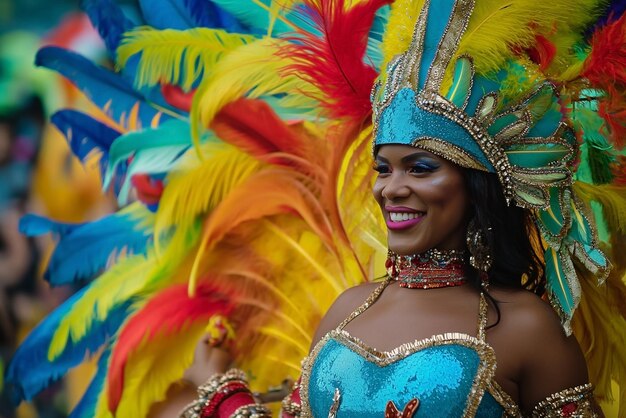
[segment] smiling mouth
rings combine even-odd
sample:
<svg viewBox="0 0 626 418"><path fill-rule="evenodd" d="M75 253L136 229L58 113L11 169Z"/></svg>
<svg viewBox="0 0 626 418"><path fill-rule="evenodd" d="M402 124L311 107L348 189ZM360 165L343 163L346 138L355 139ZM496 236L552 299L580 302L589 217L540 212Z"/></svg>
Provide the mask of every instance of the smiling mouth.
<svg viewBox="0 0 626 418"><path fill-rule="evenodd" d="M389 212L389 215L390 221L395 223L417 219L422 217L426 214L423 212L415 212L411 213L407 212Z"/></svg>
<svg viewBox="0 0 626 418"><path fill-rule="evenodd" d="M412 227L419 223L426 216L426 212L408 211L405 210L401 211L388 211L387 227L391 230L404 230Z"/></svg>

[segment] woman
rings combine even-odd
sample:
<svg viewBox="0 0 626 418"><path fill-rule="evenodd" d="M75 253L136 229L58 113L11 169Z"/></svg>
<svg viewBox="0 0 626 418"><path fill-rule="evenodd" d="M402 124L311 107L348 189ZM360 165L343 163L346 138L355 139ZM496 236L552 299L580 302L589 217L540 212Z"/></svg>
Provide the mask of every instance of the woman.
<svg viewBox="0 0 626 418"><path fill-rule="evenodd" d="M192 350L207 326L230 336L233 323L237 338L215 338L207 351L203 342L186 377L199 386L199 399L190 404L182 416L269 416L269 410L255 400L245 380L260 388L300 369L294 353L305 356L300 383L281 405L287 416L518 416L532 412L537 416L597 416L588 380L597 384L596 395L609 398L611 378L619 380L624 358L602 354L624 348L624 315L609 308L621 294L620 267L611 282L611 292L596 291L595 283L608 275L609 267L580 198L601 201L617 250L623 231L617 214L620 187L594 186L577 180L608 183L618 176L589 161L611 161L610 146L600 147L597 132L619 133L619 105L610 99L615 73L601 52L624 22L596 22L608 10L605 1L556 2L468 0L396 0L387 17L384 0L352 2L319 0L280 8L283 2L272 3L267 38L208 30L185 33L159 32L142 28L129 31L116 53L119 68L138 72L135 82L144 87L161 86L153 95L167 104L160 107L146 99L130 114L152 129L119 137L107 127L111 155L105 185L121 170L122 191L133 185L140 200L157 213L152 218L134 206L120 214L145 244L145 234L155 239L118 263L88 287L43 330L58 329L55 334L37 333L50 356L64 358L91 335L106 348L87 399L98 398L92 411L143 417L191 362ZM311 337L329 295L376 276L377 218L370 213L372 172L363 174L371 159L371 137L377 172L373 191L387 228L388 277L383 283L358 285L339 296ZM87 317L87 326L116 332L109 343L70 316L91 310L97 302L96 318ZM104 108L123 119L130 115L114 101L100 100ZM600 28L592 49L586 49L585 31ZM590 377L571 330L576 330L590 366ZM195 45L198 35L215 49L204 55ZM225 371L232 359L247 372ZM236 16L256 28L247 10ZM187 42L178 55L163 50ZM27 368L13 367L10 376L26 375ZM267 8L254 0L249 7L267 14ZM191 110L191 125L177 113ZM73 58L49 60L54 68ZM44 49L43 61L59 53ZM190 127L196 146L188 151ZM164 27L160 13L153 26ZM619 48L608 55L621 57ZM582 139L583 153L575 151Z"/></svg>
<svg viewBox="0 0 626 418"><path fill-rule="evenodd" d="M384 145L377 152L375 169L379 174L373 190L388 226L389 250L401 256L415 255L422 260L417 266L400 265L383 284L372 283L348 290L335 302L321 323L315 336L311 356L302 366L308 381L299 388L308 387L308 404L314 416L326 416L332 407L336 416L382 416L380 392L401 397L382 400L391 402L386 411L415 411L406 416L461 416L471 405L480 417L536 413L540 416L571 410L582 416L602 416L591 396L585 361L575 337L566 335L554 310L525 287L534 287L538 293L545 282L542 263L530 240L538 238L529 211L507 205L495 176L463 168L429 152L405 145ZM486 281L482 282L478 271L469 264L468 223L471 219L490 228L489 248L493 248L493 263ZM450 371L448 367L468 367L468 352L450 353L440 347L453 347L457 345L481 352L481 360L488 369L496 365L495 373L482 371L486 378L478 387L483 403L471 403L467 395L474 377L459 384L455 379L463 374ZM202 383L202 372L225 372L229 357L222 350L212 349L206 363L194 364L195 372L189 375L199 387ZM566 394L568 388L577 388L574 396L564 397L546 409L535 408L542 401L556 393ZM337 403L326 389L334 384L341 387ZM373 369L369 363L385 365L389 373ZM324 348L330 341L338 341L346 347ZM521 285L522 274L529 278L526 286ZM386 392L380 388L386 383L392 386ZM408 406L412 399L418 399L416 406Z"/></svg>
<svg viewBox="0 0 626 418"><path fill-rule="evenodd" d="M482 12L475 2L456 1L420 6L410 46L391 60L373 92L375 169L378 173L373 192L388 227L388 279L381 285L371 284L349 290L335 302L318 328L310 354L304 363L298 395L303 416L493 416L531 414L538 416L600 416L589 385L585 361L576 339L567 334L573 306L555 294L557 285L572 297L577 286L563 281L560 272L553 272L550 257L558 253L558 269L572 257L587 257L559 250L571 233L575 226L562 227L582 209L571 196L571 174L574 133L562 121L561 101L551 84L538 82L532 91L507 97L500 84L473 69L483 67L481 52L464 46L477 30L474 19ZM229 397L228 382L220 395L204 394L204 416L226 416L238 402ZM558 238L551 241L548 222L542 218L547 210L562 219ZM597 249L586 248L595 255L596 274L608 269L608 263ZM546 288L561 317L539 298ZM235 392L246 391L238 382Z"/></svg>

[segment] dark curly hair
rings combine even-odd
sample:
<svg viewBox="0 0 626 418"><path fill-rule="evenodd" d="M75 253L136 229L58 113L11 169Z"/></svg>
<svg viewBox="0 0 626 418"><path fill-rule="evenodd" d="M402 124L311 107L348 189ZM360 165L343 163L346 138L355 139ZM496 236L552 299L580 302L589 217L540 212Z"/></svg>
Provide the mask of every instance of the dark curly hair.
<svg viewBox="0 0 626 418"><path fill-rule="evenodd" d="M494 286L529 290L541 296L545 291L545 265L543 259L543 250L540 235L530 210L521 208L512 203L507 204L499 178L494 174L472 169L464 169L464 176L467 190L470 197L470 211L469 216L485 234L494 263L488 274L490 285ZM468 253L466 257L467 270L466 274L475 287L480 287L479 272L470 266ZM500 319L500 312L497 301L487 292L487 296L497 310L497 322L490 327L496 326Z"/></svg>

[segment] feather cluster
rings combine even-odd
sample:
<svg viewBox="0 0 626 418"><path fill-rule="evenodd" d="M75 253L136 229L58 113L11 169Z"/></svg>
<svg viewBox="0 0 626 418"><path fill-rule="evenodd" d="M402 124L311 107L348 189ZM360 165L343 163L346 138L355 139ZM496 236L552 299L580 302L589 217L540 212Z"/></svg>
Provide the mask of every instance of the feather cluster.
<svg viewBox="0 0 626 418"><path fill-rule="evenodd" d="M320 103L331 118L340 118L345 116L358 119L365 117L371 113L370 93L378 72L368 63L364 62L369 34L377 11L382 7L389 4L392 0L369 0L350 5L344 0L308 0L303 11L314 25L310 31L300 31L299 36L293 38L293 44L285 47L278 53L282 56L288 57L296 61L284 71L288 74L295 74L319 88L323 95L320 99Z"/></svg>
<svg viewBox="0 0 626 418"><path fill-rule="evenodd" d="M48 47L38 53L37 63L61 73L83 91L96 110L89 114L64 109L52 119L80 160L100 156L104 188L113 187L124 210L89 224L67 224L27 217L23 228L32 235L51 232L60 238L48 269L52 286L88 279L89 284L48 317L26 340L7 370L7 383L18 400L29 399L89 356L99 352L98 372L74 413L78 416L146 416L152 404L163 399L193 360L194 349L216 314L225 316L237 329L233 352L238 367L253 371L252 388L261 391L299 373L301 358L307 354L316 325L339 292L383 273L386 244L382 219L372 196L370 90L377 76L385 77L385 70L376 66L407 50L425 0L395 0L388 15L389 0L207 0L139 0L147 26L133 26L110 0L85 0L83 5L105 40L118 66L113 72L64 49ZM533 0L478 0L458 53L471 55L478 72L492 75L501 68L502 100L508 104L525 95L538 82L549 80L562 91L561 101L533 107L538 115L551 105L565 109L583 145L576 193L604 208L595 210L611 229L614 251L623 250L618 241L626 235L623 166L605 141L593 137L609 131L618 147L626 130L623 111L626 26L617 6L598 0L537 2ZM624 263L618 262L608 282L610 296L583 280L584 295L573 324L589 359L592 379L607 400L611 397L610 379L626 382L626 355L604 362L610 352L624 350ZM459 68L461 89L471 84L472 67L461 59ZM452 60L444 90L452 84L456 60ZM466 97L451 94L450 101L463 102ZM138 196L140 201L128 204L130 196Z"/></svg>

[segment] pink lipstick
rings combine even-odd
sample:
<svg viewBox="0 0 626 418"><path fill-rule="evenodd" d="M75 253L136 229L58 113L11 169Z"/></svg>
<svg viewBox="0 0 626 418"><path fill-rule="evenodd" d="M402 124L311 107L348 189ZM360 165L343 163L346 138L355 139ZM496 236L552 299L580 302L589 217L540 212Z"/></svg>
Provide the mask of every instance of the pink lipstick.
<svg viewBox="0 0 626 418"><path fill-rule="evenodd" d="M388 215L386 221L387 226L391 230L404 230L412 227L421 221L425 217L425 212L418 211L414 209L405 207L398 207L386 206L385 209Z"/></svg>

